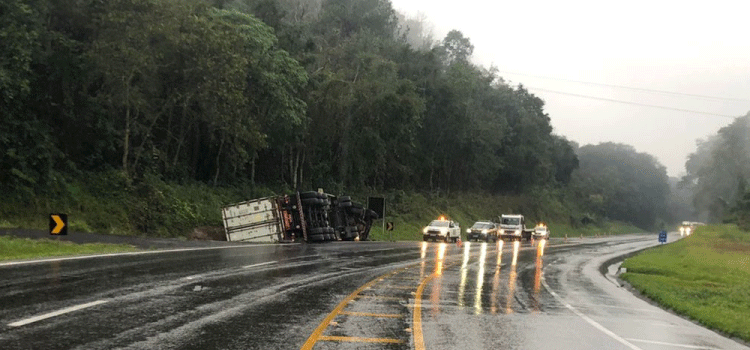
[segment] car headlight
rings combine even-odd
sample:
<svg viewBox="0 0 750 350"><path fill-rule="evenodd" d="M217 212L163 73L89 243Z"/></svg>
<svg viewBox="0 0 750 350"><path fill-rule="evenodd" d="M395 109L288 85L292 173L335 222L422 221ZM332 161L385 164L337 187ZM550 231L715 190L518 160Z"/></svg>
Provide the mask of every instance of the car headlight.
<svg viewBox="0 0 750 350"><path fill-rule="evenodd" d="M483 231L482 229L482 234L487 234L488 232L488 230L484 229Z"/></svg>
<svg viewBox="0 0 750 350"><path fill-rule="evenodd" d="M516 230L515 233L516 234L518 235L521 234L521 230Z"/></svg>
<svg viewBox="0 0 750 350"><path fill-rule="evenodd" d="M428 228L426 227L423 229L423 233L426 234L428 232Z"/></svg>
<svg viewBox="0 0 750 350"><path fill-rule="evenodd" d="M444 228L439 231L443 234L447 234L448 230Z"/></svg>
<svg viewBox="0 0 750 350"><path fill-rule="evenodd" d="M466 232L467 233L471 233L471 229L467 229Z"/></svg>

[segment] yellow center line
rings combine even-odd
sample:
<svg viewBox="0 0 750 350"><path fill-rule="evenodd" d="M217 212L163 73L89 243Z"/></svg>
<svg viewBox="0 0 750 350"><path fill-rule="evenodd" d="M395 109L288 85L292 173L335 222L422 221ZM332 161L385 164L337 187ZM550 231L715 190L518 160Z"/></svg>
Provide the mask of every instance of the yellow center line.
<svg viewBox="0 0 750 350"><path fill-rule="evenodd" d="M397 274L403 270L399 269L385 274L378 277L363 285L356 290L339 303L333 311L327 315L303 345L300 350L311 350L317 341L323 337L322 334L328 326L338 314L342 312L345 307L358 296L358 294L386 278ZM378 339L376 338L361 338L364 339Z"/></svg>
<svg viewBox="0 0 750 350"><path fill-rule="evenodd" d="M380 343L390 343L401 344L406 342L404 340L388 338L371 338L353 337L331 336L321 336L318 340L327 341L354 342Z"/></svg>
<svg viewBox="0 0 750 350"><path fill-rule="evenodd" d="M425 277L419 285L415 294L415 298L413 314L413 324L414 332L413 330L415 350L425 350L421 318L421 305L423 292L426 284L442 274L434 273ZM451 262L445 264L445 269L458 264L458 262Z"/></svg>
<svg viewBox="0 0 750 350"><path fill-rule="evenodd" d="M399 318L404 317L404 315L398 314L386 314L370 313L360 312L346 311L342 311L338 314L342 315L359 316L371 317L392 318Z"/></svg>
<svg viewBox="0 0 750 350"><path fill-rule="evenodd" d="M424 350L425 348L422 329L421 318L421 303L423 291L426 284L437 276L434 273L424 278L424 279L417 289L415 297L415 301L413 315L414 338L415 350Z"/></svg>

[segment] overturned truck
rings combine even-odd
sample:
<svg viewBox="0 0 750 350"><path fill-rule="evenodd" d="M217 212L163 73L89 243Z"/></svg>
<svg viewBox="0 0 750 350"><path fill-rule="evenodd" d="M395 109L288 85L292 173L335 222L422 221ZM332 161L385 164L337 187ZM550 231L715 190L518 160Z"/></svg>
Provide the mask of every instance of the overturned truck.
<svg viewBox="0 0 750 350"><path fill-rule="evenodd" d="M336 197L325 193L310 191L286 195L267 197L234 204L222 208L222 215L227 241L274 242L320 242L340 240L367 240L374 220L378 219L378 215L371 209L367 209L360 203L352 201L349 196Z"/></svg>

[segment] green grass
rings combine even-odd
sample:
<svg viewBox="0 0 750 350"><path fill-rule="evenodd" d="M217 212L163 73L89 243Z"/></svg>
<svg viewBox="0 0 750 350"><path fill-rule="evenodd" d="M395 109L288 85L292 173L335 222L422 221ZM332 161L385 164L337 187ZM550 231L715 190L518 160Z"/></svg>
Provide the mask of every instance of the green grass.
<svg viewBox="0 0 750 350"><path fill-rule="evenodd" d="M194 228L204 226L222 226L221 209L224 205L291 191L284 188L271 189L260 186L212 186L198 182L167 182L156 176L149 176L130 182L119 171L80 174L77 178L59 180L54 190L29 196L15 196L0 203L0 228L26 228L47 230L49 212L68 213L69 229L75 232L93 232L117 235L142 235L154 237L187 237ZM393 240L421 240L421 228L442 214L459 222L463 232L477 220L492 220L504 213L519 213L525 215L529 226L533 227L539 220L551 226L553 237L624 233L639 232L639 229L619 223L600 222L594 225L572 228L570 224L572 217L590 216L576 210L576 206L564 191L547 189L516 196L491 195L484 193L431 193L394 190L386 193L362 191L340 191L365 204L368 196L386 197L386 220L395 222L395 229L392 233ZM371 235L374 240L388 240L390 235L383 232L379 220ZM331 193L337 193L336 189L324 189Z"/></svg>
<svg viewBox="0 0 750 350"><path fill-rule="evenodd" d="M627 268L627 272L621 276L643 294L665 307L695 320L706 326L750 342L750 270L750 233L741 231L733 225L700 226L694 234L672 244L655 247L625 261L622 266Z"/></svg>
<svg viewBox="0 0 750 350"><path fill-rule="evenodd" d="M48 214L55 212L68 214L69 229L78 232L93 232L118 235L142 235L160 237L184 237L198 226L221 226L221 207L227 204L270 195L272 191L261 187L254 188L239 186L228 187L212 186L200 182L168 183L155 176L149 176L130 183L117 171L88 173L75 179L60 182L55 190L21 198L10 198L0 203L0 228L24 228L46 230L48 226Z"/></svg>
<svg viewBox="0 0 750 350"><path fill-rule="evenodd" d="M138 249L130 245L120 244L77 244L69 242L46 239L37 240L33 239L12 237L13 236L0 236L0 260L36 259L37 258L61 256L125 252L137 251Z"/></svg>

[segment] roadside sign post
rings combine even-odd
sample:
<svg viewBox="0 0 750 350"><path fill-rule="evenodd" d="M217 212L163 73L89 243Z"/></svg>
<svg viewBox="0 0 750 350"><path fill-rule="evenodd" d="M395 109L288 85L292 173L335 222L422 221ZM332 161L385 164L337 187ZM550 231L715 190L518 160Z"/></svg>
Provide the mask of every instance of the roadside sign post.
<svg viewBox="0 0 750 350"><path fill-rule="evenodd" d="M382 218L382 225L383 233L387 232L386 231L385 206L385 197L368 197L368 208L372 210ZM392 238L389 232L389 241Z"/></svg>
<svg viewBox="0 0 750 350"><path fill-rule="evenodd" d="M49 227L50 235L67 235L68 221L67 214L49 214Z"/></svg>
<svg viewBox="0 0 750 350"><path fill-rule="evenodd" d="M660 231L659 235L658 240L660 244L665 244L667 241L667 232L665 231Z"/></svg>

